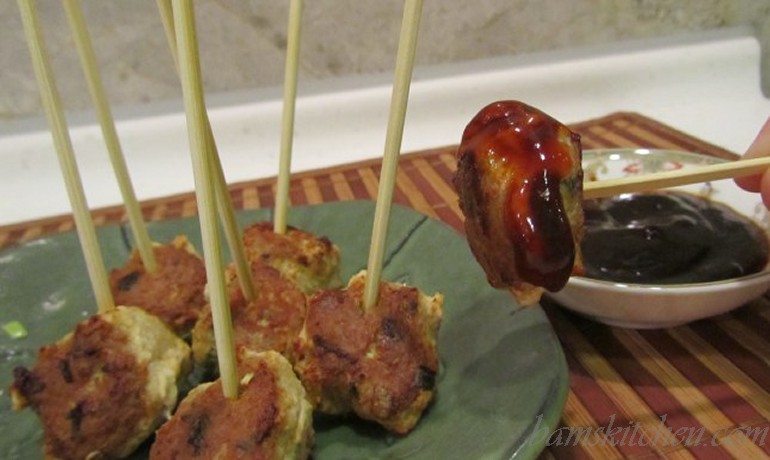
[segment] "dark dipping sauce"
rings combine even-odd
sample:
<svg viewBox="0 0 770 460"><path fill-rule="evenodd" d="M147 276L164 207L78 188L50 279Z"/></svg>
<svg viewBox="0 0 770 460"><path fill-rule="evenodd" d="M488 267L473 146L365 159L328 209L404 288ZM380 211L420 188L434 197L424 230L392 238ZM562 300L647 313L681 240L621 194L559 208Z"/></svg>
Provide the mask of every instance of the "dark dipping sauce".
<svg viewBox="0 0 770 460"><path fill-rule="evenodd" d="M627 283L652 284L673 284L707 282L738 277L761 271L768 263L768 238L764 231L752 221L726 206L695 195L679 192L659 192L646 194L633 194L584 202L585 233L582 245L585 277Z"/></svg>

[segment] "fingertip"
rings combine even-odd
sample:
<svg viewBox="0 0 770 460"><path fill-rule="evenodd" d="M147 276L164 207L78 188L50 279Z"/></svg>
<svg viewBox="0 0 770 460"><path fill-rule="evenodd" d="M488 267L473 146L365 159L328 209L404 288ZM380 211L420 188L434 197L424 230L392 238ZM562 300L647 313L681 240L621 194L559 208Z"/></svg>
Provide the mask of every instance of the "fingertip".
<svg viewBox="0 0 770 460"><path fill-rule="evenodd" d="M761 197L764 204L770 210L770 171L766 171L761 177L760 192Z"/></svg>
<svg viewBox="0 0 770 460"><path fill-rule="evenodd" d="M770 117L768 117L750 146L742 157L744 159L756 158L770 155ZM760 174L749 176L735 178L734 180L737 185L743 189L750 192L760 192L767 205L766 196L770 196L770 175L766 171L764 174Z"/></svg>
<svg viewBox="0 0 770 460"><path fill-rule="evenodd" d="M741 188L747 191L752 192L760 192L762 184L763 175L754 175L750 176L738 177L734 178L735 183Z"/></svg>

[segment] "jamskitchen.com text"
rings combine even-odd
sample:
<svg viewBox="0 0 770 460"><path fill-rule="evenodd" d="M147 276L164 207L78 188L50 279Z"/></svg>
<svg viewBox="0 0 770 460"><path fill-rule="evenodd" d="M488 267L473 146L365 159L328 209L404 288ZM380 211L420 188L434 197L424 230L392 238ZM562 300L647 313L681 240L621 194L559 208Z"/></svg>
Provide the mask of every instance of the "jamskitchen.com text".
<svg viewBox="0 0 770 460"><path fill-rule="evenodd" d="M702 426L692 427L682 426L676 427L667 425L668 415L663 415L658 419L649 423L643 423L639 421L630 421L618 422L615 415L611 415L606 425L582 427L565 426L550 432L543 426L541 414L537 418L535 428L527 440L534 442L545 442L545 446L584 447L611 446L636 446L658 448L724 446L749 443L762 447L767 443L770 426L755 427L747 426L734 426L711 431Z"/></svg>

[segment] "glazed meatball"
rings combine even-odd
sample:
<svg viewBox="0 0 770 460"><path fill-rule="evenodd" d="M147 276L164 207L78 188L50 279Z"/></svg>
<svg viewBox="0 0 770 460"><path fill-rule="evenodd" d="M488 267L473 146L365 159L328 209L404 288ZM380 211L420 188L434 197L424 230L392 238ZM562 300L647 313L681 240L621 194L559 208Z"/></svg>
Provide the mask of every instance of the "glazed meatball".
<svg viewBox="0 0 770 460"><path fill-rule="evenodd" d="M493 287L509 289L523 305L537 302L544 290L557 291L564 286L572 273L580 273L582 265L580 247L583 231L582 190L582 153L579 136L551 117L537 109L517 101L499 101L484 107L465 128L457 154L457 170L454 180L461 209L465 215L465 229L470 247Z"/></svg>

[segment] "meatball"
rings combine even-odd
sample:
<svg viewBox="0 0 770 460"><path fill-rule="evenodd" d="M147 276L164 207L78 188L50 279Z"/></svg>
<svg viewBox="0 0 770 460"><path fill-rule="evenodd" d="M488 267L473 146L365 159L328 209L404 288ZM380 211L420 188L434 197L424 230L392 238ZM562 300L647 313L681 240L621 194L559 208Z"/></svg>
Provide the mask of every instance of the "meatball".
<svg viewBox="0 0 770 460"><path fill-rule="evenodd" d="M335 414L354 413L361 418L375 422L395 433L405 434L415 426L434 394L439 365L437 346L437 336L442 315L443 298L441 294L427 296L414 287L393 283L381 282L377 303L367 311L363 307L363 295L366 273L362 272L352 278L346 288L320 291L309 298L307 319L297 343L297 360L295 368L314 406L322 413Z"/></svg>
<svg viewBox="0 0 770 460"><path fill-rule="evenodd" d="M303 325L306 313L306 297L293 282L287 279L272 267L257 262L250 265L257 297L251 303L246 300L237 280L234 267L228 267L226 276L233 329L233 338L237 353L241 354L244 350L257 351L274 350L289 357L293 344ZM195 362L205 368L211 368L216 362L216 350L211 307L207 305L195 326L192 335L192 349Z"/></svg>
<svg viewBox="0 0 770 460"><path fill-rule="evenodd" d="M206 275L204 263L198 256L185 236L177 236L170 244L153 247L158 267L152 274L146 271L138 251L134 250L130 258L124 266L110 271L110 285L116 304L138 306L157 316L179 334L183 336L189 333L206 302L204 294L206 282Z"/></svg>
<svg viewBox="0 0 770 460"><path fill-rule="evenodd" d="M539 110L517 101L500 101L484 107L465 128L457 154L458 164L454 184L459 196L459 204L465 216L465 229L470 247L493 287L509 289L523 305L536 302L545 290L558 291L564 286L572 272L581 272L580 242L583 232L582 189L582 154L579 136L557 121Z"/></svg>
<svg viewBox="0 0 770 460"><path fill-rule="evenodd" d="M309 294L319 289L338 286L342 284L339 273L340 259L340 250L328 238L315 236L311 233L289 226L285 234L275 233L270 222L258 222L246 228L243 235L245 250L250 261L259 261L275 268L288 278L294 281L304 293Z"/></svg>
<svg viewBox="0 0 770 460"><path fill-rule="evenodd" d="M156 460L177 459L303 459L309 457L314 435L312 424L312 407L306 398L305 391L293 372L291 365L285 358L276 352L269 351L260 353L246 352L239 364L240 384L238 398L230 400L223 395L220 381L205 383L193 389L181 403L174 416L159 429L150 451L150 459Z"/></svg>
<svg viewBox="0 0 770 460"><path fill-rule="evenodd" d="M47 458L73 459L96 458L122 458L134 451L165 420L177 403L177 385L189 369L190 348L159 319L136 307L117 307L110 311L90 317L77 325L74 331L55 343L40 349L35 366L31 369L19 367L14 370L14 381L9 389L14 409L19 410L28 406L39 415L44 431L44 452Z"/></svg>

